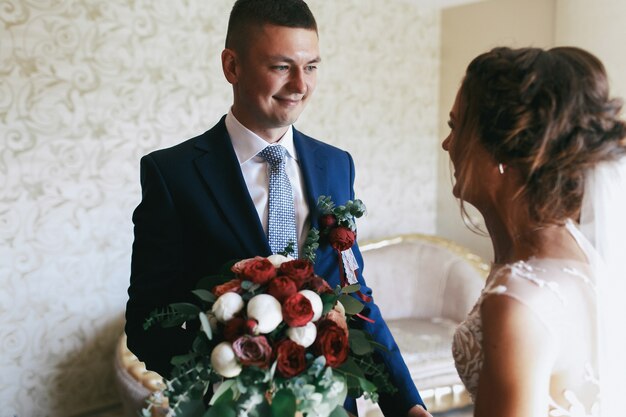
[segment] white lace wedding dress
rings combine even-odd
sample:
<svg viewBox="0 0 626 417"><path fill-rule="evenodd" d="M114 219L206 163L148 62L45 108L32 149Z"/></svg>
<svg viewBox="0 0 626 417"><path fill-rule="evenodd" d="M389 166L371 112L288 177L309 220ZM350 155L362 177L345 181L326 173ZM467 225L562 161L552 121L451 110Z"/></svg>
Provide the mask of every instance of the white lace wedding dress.
<svg viewBox="0 0 626 417"><path fill-rule="evenodd" d="M465 321L458 326L454 338L452 350L458 372L469 393L475 400L483 361L482 348L482 327L480 306L486 297L512 297L528 309L528 320L537 320L542 323L557 343L559 351L551 372L548 416L595 417L599 415L599 393L596 336L596 295L589 265L572 260L532 258L528 260L505 265L494 265L479 299Z"/></svg>

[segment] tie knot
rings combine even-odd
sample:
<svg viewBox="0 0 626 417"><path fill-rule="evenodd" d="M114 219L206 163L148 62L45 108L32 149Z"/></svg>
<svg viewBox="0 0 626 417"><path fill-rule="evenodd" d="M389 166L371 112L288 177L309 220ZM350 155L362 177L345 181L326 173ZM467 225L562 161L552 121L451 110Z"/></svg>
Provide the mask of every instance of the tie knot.
<svg viewBox="0 0 626 417"><path fill-rule="evenodd" d="M286 148L280 145L269 145L258 154L262 157L273 167L279 166L284 160L286 152Z"/></svg>

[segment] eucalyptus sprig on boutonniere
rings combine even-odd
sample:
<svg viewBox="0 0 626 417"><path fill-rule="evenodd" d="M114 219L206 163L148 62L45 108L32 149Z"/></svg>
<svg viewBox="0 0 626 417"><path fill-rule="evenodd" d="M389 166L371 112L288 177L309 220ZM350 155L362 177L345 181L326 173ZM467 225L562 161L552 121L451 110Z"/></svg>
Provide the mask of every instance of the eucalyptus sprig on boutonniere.
<svg viewBox="0 0 626 417"><path fill-rule="evenodd" d="M322 234L327 235L333 232L336 234L346 234L349 230L356 239L356 223L355 219L361 217L366 214L366 208L363 202L359 199L349 200L344 204L337 207L330 197L326 196L319 196L317 203L317 209L321 216L319 221ZM343 247L342 243L329 236L329 240L332 246L337 245ZM345 232L337 232L343 229ZM352 243L355 241L352 238Z"/></svg>

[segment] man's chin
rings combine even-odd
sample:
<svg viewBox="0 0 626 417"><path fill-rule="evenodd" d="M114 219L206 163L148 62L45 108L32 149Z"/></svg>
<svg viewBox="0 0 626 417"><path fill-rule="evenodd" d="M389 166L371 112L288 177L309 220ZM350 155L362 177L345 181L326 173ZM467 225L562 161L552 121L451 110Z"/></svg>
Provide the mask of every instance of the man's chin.
<svg viewBox="0 0 626 417"><path fill-rule="evenodd" d="M301 110L300 112L294 113L286 114L282 116L277 119L277 125L279 125L283 127L289 126L295 123L298 119L301 113Z"/></svg>

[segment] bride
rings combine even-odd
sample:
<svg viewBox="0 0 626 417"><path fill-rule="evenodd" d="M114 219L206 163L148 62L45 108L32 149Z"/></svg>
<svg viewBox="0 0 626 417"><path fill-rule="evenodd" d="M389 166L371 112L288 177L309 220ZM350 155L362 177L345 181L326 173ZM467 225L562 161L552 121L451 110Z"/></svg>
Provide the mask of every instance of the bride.
<svg viewBox="0 0 626 417"><path fill-rule="evenodd" d="M626 416L626 399L620 407L618 386L626 380L624 323L626 302L619 302L625 293L626 274L619 267L620 250L626 260L626 248L620 245L626 237L626 124L618 118L622 101L609 99L607 75L601 62L587 51L571 47L561 47L548 50L497 48L474 59L469 66L450 114L450 133L443 143L455 169L454 196L476 207L483 216L495 251L492 269L476 305L455 333L453 349L457 369L475 403L475 415L483 417L600 416Z"/></svg>

